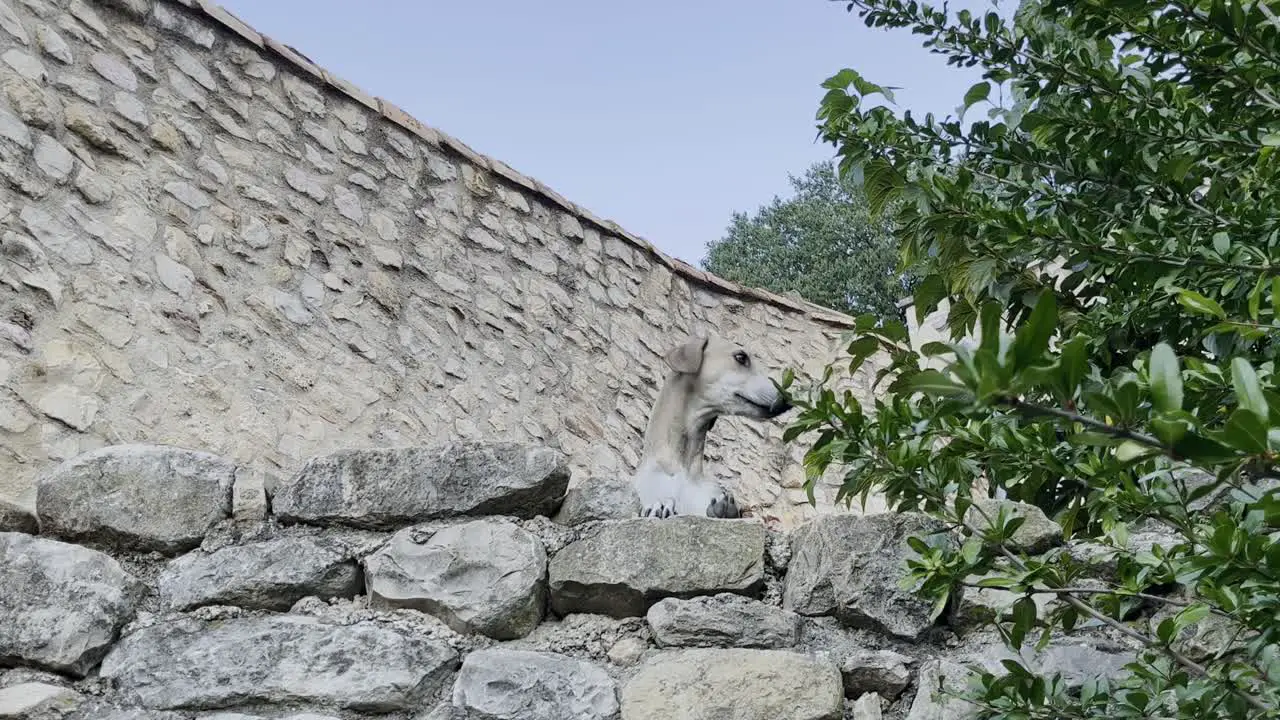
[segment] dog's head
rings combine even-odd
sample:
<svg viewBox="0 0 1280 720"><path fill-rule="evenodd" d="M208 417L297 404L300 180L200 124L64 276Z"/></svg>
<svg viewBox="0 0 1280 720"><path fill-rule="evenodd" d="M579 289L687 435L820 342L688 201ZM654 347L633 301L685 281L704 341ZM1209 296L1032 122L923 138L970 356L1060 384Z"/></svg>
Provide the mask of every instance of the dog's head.
<svg viewBox="0 0 1280 720"><path fill-rule="evenodd" d="M771 380L765 367L743 347L715 335L693 337L667 353L665 360L672 369L679 373L692 376L696 400L715 415L733 415L763 420L775 418L792 408Z"/></svg>

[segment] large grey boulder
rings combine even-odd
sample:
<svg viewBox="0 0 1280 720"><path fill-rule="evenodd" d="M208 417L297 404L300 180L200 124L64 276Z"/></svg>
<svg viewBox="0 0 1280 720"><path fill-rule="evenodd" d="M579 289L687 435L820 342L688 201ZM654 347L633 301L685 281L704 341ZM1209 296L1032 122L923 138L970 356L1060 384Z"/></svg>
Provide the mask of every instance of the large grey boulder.
<svg viewBox="0 0 1280 720"><path fill-rule="evenodd" d="M588 478L577 487L568 490L562 505L553 520L560 524L572 526L591 521L632 518L639 516L641 508L639 498L629 478L621 475Z"/></svg>
<svg viewBox="0 0 1280 720"><path fill-rule="evenodd" d="M1011 550L1026 552L1032 554L1040 554L1063 542L1063 531L1061 526L1048 518L1040 508L1030 504L1006 500L980 498L975 500L966 513L966 522L978 530L988 530L999 519L1002 509L1008 519L1019 517L1023 518L1023 522L1012 535L1008 544Z"/></svg>
<svg viewBox="0 0 1280 720"><path fill-rule="evenodd" d="M272 511L281 521L325 525L342 525L371 529L393 529L425 521L460 516L505 515L526 519L539 515L551 516L562 502L569 479L567 457L559 451L545 446L508 442L457 442L434 446L346 450L310 459L297 474L274 489Z"/></svg>
<svg viewBox="0 0 1280 720"><path fill-rule="evenodd" d="M712 596L703 596L689 599L669 598L661 600L648 609L646 619L658 645L668 647L785 648L795 646L799 641L801 622L800 616L757 600L730 593L723 593Z"/></svg>
<svg viewBox="0 0 1280 720"><path fill-rule="evenodd" d="M618 618L644 615L651 605L666 597L688 597L725 592L753 595L762 589L764 578L765 530L761 524L745 520L726 520L692 516L680 516L666 519L638 518L605 522L588 535L562 548L549 563L551 605L557 614L594 613Z"/></svg>
<svg viewBox="0 0 1280 720"><path fill-rule="evenodd" d="M842 719L844 697L840 674L835 665L803 654L777 650L698 648L664 653L644 663L622 690L622 720L720 720L725 717L737 720L838 720Z"/></svg>
<svg viewBox="0 0 1280 720"><path fill-rule="evenodd" d="M597 665L556 653L491 648L470 653L462 664L453 688L453 704L474 716L491 720L610 720L617 717L619 705L615 683L607 673Z"/></svg>
<svg viewBox="0 0 1280 720"><path fill-rule="evenodd" d="M371 604L376 607L417 609L437 617L458 633L478 633L501 641L524 637L541 621L546 601L547 555L542 543L536 536L511 522L498 519L481 519L444 528L419 541L419 531L414 527L397 532L382 549L365 559L365 571Z"/></svg>
<svg viewBox="0 0 1280 720"><path fill-rule="evenodd" d="M0 665L23 664L82 677L105 655L122 627L132 618L138 601L146 588L109 556L85 547L19 533L0 533Z"/></svg>
<svg viewBox="0 0 1280 720"><path fill-rule="evenodd" d="M80 455L58 465L38 480L36 506L43 534L71 541L125 549L176 554L197 547L211 526L231 516L232 492L238 467L226 459L208 453L161 445L129 444L110 446Z"/></svg>
<svg viewBox="0 0 1280 720"><path fill-rule="evenodd" d="M360 567L349 551L337 542L315 537L282 537L264 541L224 547L209 553L197 550L172 560L156 580L161 601L171 609L186 610L206 605L232 605L250 609L287 610L300 599L310 596L323 598L352 597L362 592L363 585Z"/></svg>
<svg viewBox="0 0 1280 720"><path fill-rule="evenodd" d="M815 518L796 530L792 539L793 554L787 572L784 594L784 607L802 615L835 617L847 626L870 629L913 641L923 636L933 625L932 605L899 585L907 572L906 561L916 553L906 544L909 536L929 537L930 541L954 545L955 541L942 523L916 513L885 513L873 515L832 515Z"/></svg>
<svg viewBox="0 0 1280 720"><path fill-rule="evenodd" d="M376 713L415 709L424 699L441 690L458 664L457 652L440 642L402 634L372 621L340 626L309 617L285 615L234 619L208 623L185 619L159 623L124 636L102 663L100 674L145 708L161 710L219 709L234 704L295 704Z"/></svg>
<svg viewBox="0 0 1280 720"><path fill-rule="evenodd" d="M24 507L0 499L0 532L19 532L33 535L38 533L39 527L36 515Z"/></svg>

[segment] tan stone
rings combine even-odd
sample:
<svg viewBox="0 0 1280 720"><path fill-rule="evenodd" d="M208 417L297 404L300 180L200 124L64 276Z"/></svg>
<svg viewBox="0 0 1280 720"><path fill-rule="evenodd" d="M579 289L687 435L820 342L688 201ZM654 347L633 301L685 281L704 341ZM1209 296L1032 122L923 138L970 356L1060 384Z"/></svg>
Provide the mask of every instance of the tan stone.
<svg viewBox="0 0 1280 720"><path fill-rule="evenodd" d="M736 649L692 649L659 655L648 661L623 688L621 694L622 720L717 720L724 717L739 720L841 720L843 711L843 691L839 672L834 664L789 651Z"/></svg>

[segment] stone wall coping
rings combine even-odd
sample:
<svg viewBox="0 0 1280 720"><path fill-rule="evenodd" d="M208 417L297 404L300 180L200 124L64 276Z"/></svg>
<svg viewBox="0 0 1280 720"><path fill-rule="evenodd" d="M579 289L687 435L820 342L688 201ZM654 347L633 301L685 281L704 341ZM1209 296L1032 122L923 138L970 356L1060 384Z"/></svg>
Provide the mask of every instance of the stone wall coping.
<svg viewBox="0 0 1280 720"><path fill-rule="evenodd" d="M647 240L626 230L613 221L599 218L588 210L568 200L541 182L523 174L500 161L477 152L462 141L413 117L390 101L369 95L353 84L320 67L294 48L257 31L230 11L210 0L154 0L184 8L225 29L240 39L300 70L302 75L378 113L384 118L433 146L460 156L477 167L493 173L542 197L601 231L618 237L687 280L718 293L762 302L801 314L811 321L842 328L854 327L852 317L801 299L788 298L762 289L744 286L718 277L664 253ZM95 0L103 4L117 6L121 0Z"/></svg>

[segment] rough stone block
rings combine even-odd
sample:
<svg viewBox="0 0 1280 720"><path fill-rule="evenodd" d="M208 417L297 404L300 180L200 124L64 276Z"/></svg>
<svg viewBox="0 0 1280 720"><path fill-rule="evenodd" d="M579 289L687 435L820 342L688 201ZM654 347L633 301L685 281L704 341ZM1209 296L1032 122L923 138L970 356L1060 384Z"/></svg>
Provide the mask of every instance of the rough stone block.
<svg viewBox="0 0 1280 720"><path fill-rule="evenodd" d="M272 500L272 512L283 521L382 529L401 527L424 521L458 516L505 515L523 518L552 514L560 506L570 477L565 456L553 448L517 443L456 442L435 446L342 451L310 459L294 477L276 487Z"/></svg>
<svg viewBox="0 0 1280 720"><path fill-rule="evenodd" d="M511 522L493 518L464 523L439 530L422 539L414 527L396 533L381 550L364 560L371 604L382 607L397 607L417 609L437 617L459 633L479 633L495 639L508 640L523 637L533 630L542 618L546 597L547 555L540 539Z"/></svg>
<svg viewBox="0 0 1280 720"><path fill-rule="evenodd" d="M492 648L470 653L463 662L453 689L453 705L479 717L495 720L614 720L619 710L616 687L612 678L598 665L556 653Z"/></svg>
<svg viewBox="0 0 1280 720"><path fill-rule="evenodd" d="M977 717L978 711L975 706L961 699L942 694L939 690L945 690L950 693L963 692L972 673L966 667L944 659L930 660L921 667L918 679L916 693L907 712L906 720L967 720Z"/></svg>
<svg viewBox="0 0 1280 720"><path fill-rule="evenodd" d="M730 593L686 599L670 598L659 601L648 610L646 618L658 645L668 647L722 647L776 649L791 647L799 643L801 616L757 600Z"/></svg>
<svg viewBox="0 0 1280 720"><path fill-rule="evenodd" d="M37 482L37 511L44 534L75 542L89 542L117 548L175 554L197 547L211 526L231 516L232 496L237 467L229 461L213 454L161 445L130 444L110 446L77 456L55 467Z"/></svg>
<svg viewBox="0 0 1280 720"><path fill-rule="evenodd" d="M917 640L930 629L934 621L931 604L899 586L907 570L905 561L914 554L905 541L910 536L928 536L938 542L955 543L941 523L919 514L886 513L875 515L832 515L815 518L796 530L792 537L792 558L789 564L784 593L784 606L802 615L835 617L848 626L878 630L906 640Z"/></svg>
<svg viewBox="0 0 1280 720"><path fill-rule="evenodd" d="M231 605L246 608L284 611L304 597L315 596L322 599L354 597L364 589L359 564L347 550L336 542L314 537L284 537L261 542L223 547L211 553L196 550L171 561L157 579L159 595L166 605L176 610L186 610L205 605Z"/></svg>
<svg viewBox="0 0 1280 720"><path fill-rule="evenodd" d="M404 635L371 621L342 626L302 616L267 616L206 623L185 619L159 623L123 637L103 662L100 674L148 709L169 710L219 709L230 704L296 704L338 708L355 712L382 713L411 710L442 688L458 665L457 652L437 641Z"/></svg>
<svg viewBox="0 0 1280 720"><path fill-rule="evenodd" d="M908 685L912 677L909 667L912 662L911 658L892 651L882 650L880 651L861 651L848 654L841 660L840 665L844 681L846 695L851 698L856 698L864 694L876 694L892 701L897 698Z"/></svg>
<svg viewBox="0 0 1280 720"><path fill-rule="evenodd" d="M1025 518L1023 524L1015 530L1010 540L1010 549L1035 554L1042 553L1063 542L1062 527L1049 519L1041 509L1033 505L1006 500L988 499L976 499L966 514L966 522L979 529L985 529L998 519L1001 509L1004 509L1008 518L1020 517Z"/></svg>
<svg viewBox="0 0 1280 720"><path fill-rule="evenodd" d="M838 720L842 718L844 698L839 671L833 663L789 651L738 649L690 649L660 655L646 662L621 691L622 720L719 720L724 717L739 720Z"/></svg>
<svg viewBox="0 0 1280 720"><path fill-rule="evenodd" d="M556 613L595 613L616 617L644 615L650 606L666 597L684 598L728 592L754 596L764 585L765 528L757 523L688 516L664 519L640 518L606 522L590 534L566 546L553 557L549 567L551 602Z"/></svg>
<svg viewBox="0 0 1280 720"><path fill-rule="evenodd" d="M20 663L81 677L87 674L107 652L122 626L131 619L145 587L110 557L98 551L63 542L16 533L0 533L0 640L0 665Z"/></svg>
<svg viewBox="0 0 1280 720"><path fill-rule="evenodd" d="M559 523L572 526L591 521L633 518L639 516L641 508L638 496L628 477L621 475L600 477L590 477L577 487L569 489L562 505L554 520Z"/></svg>

